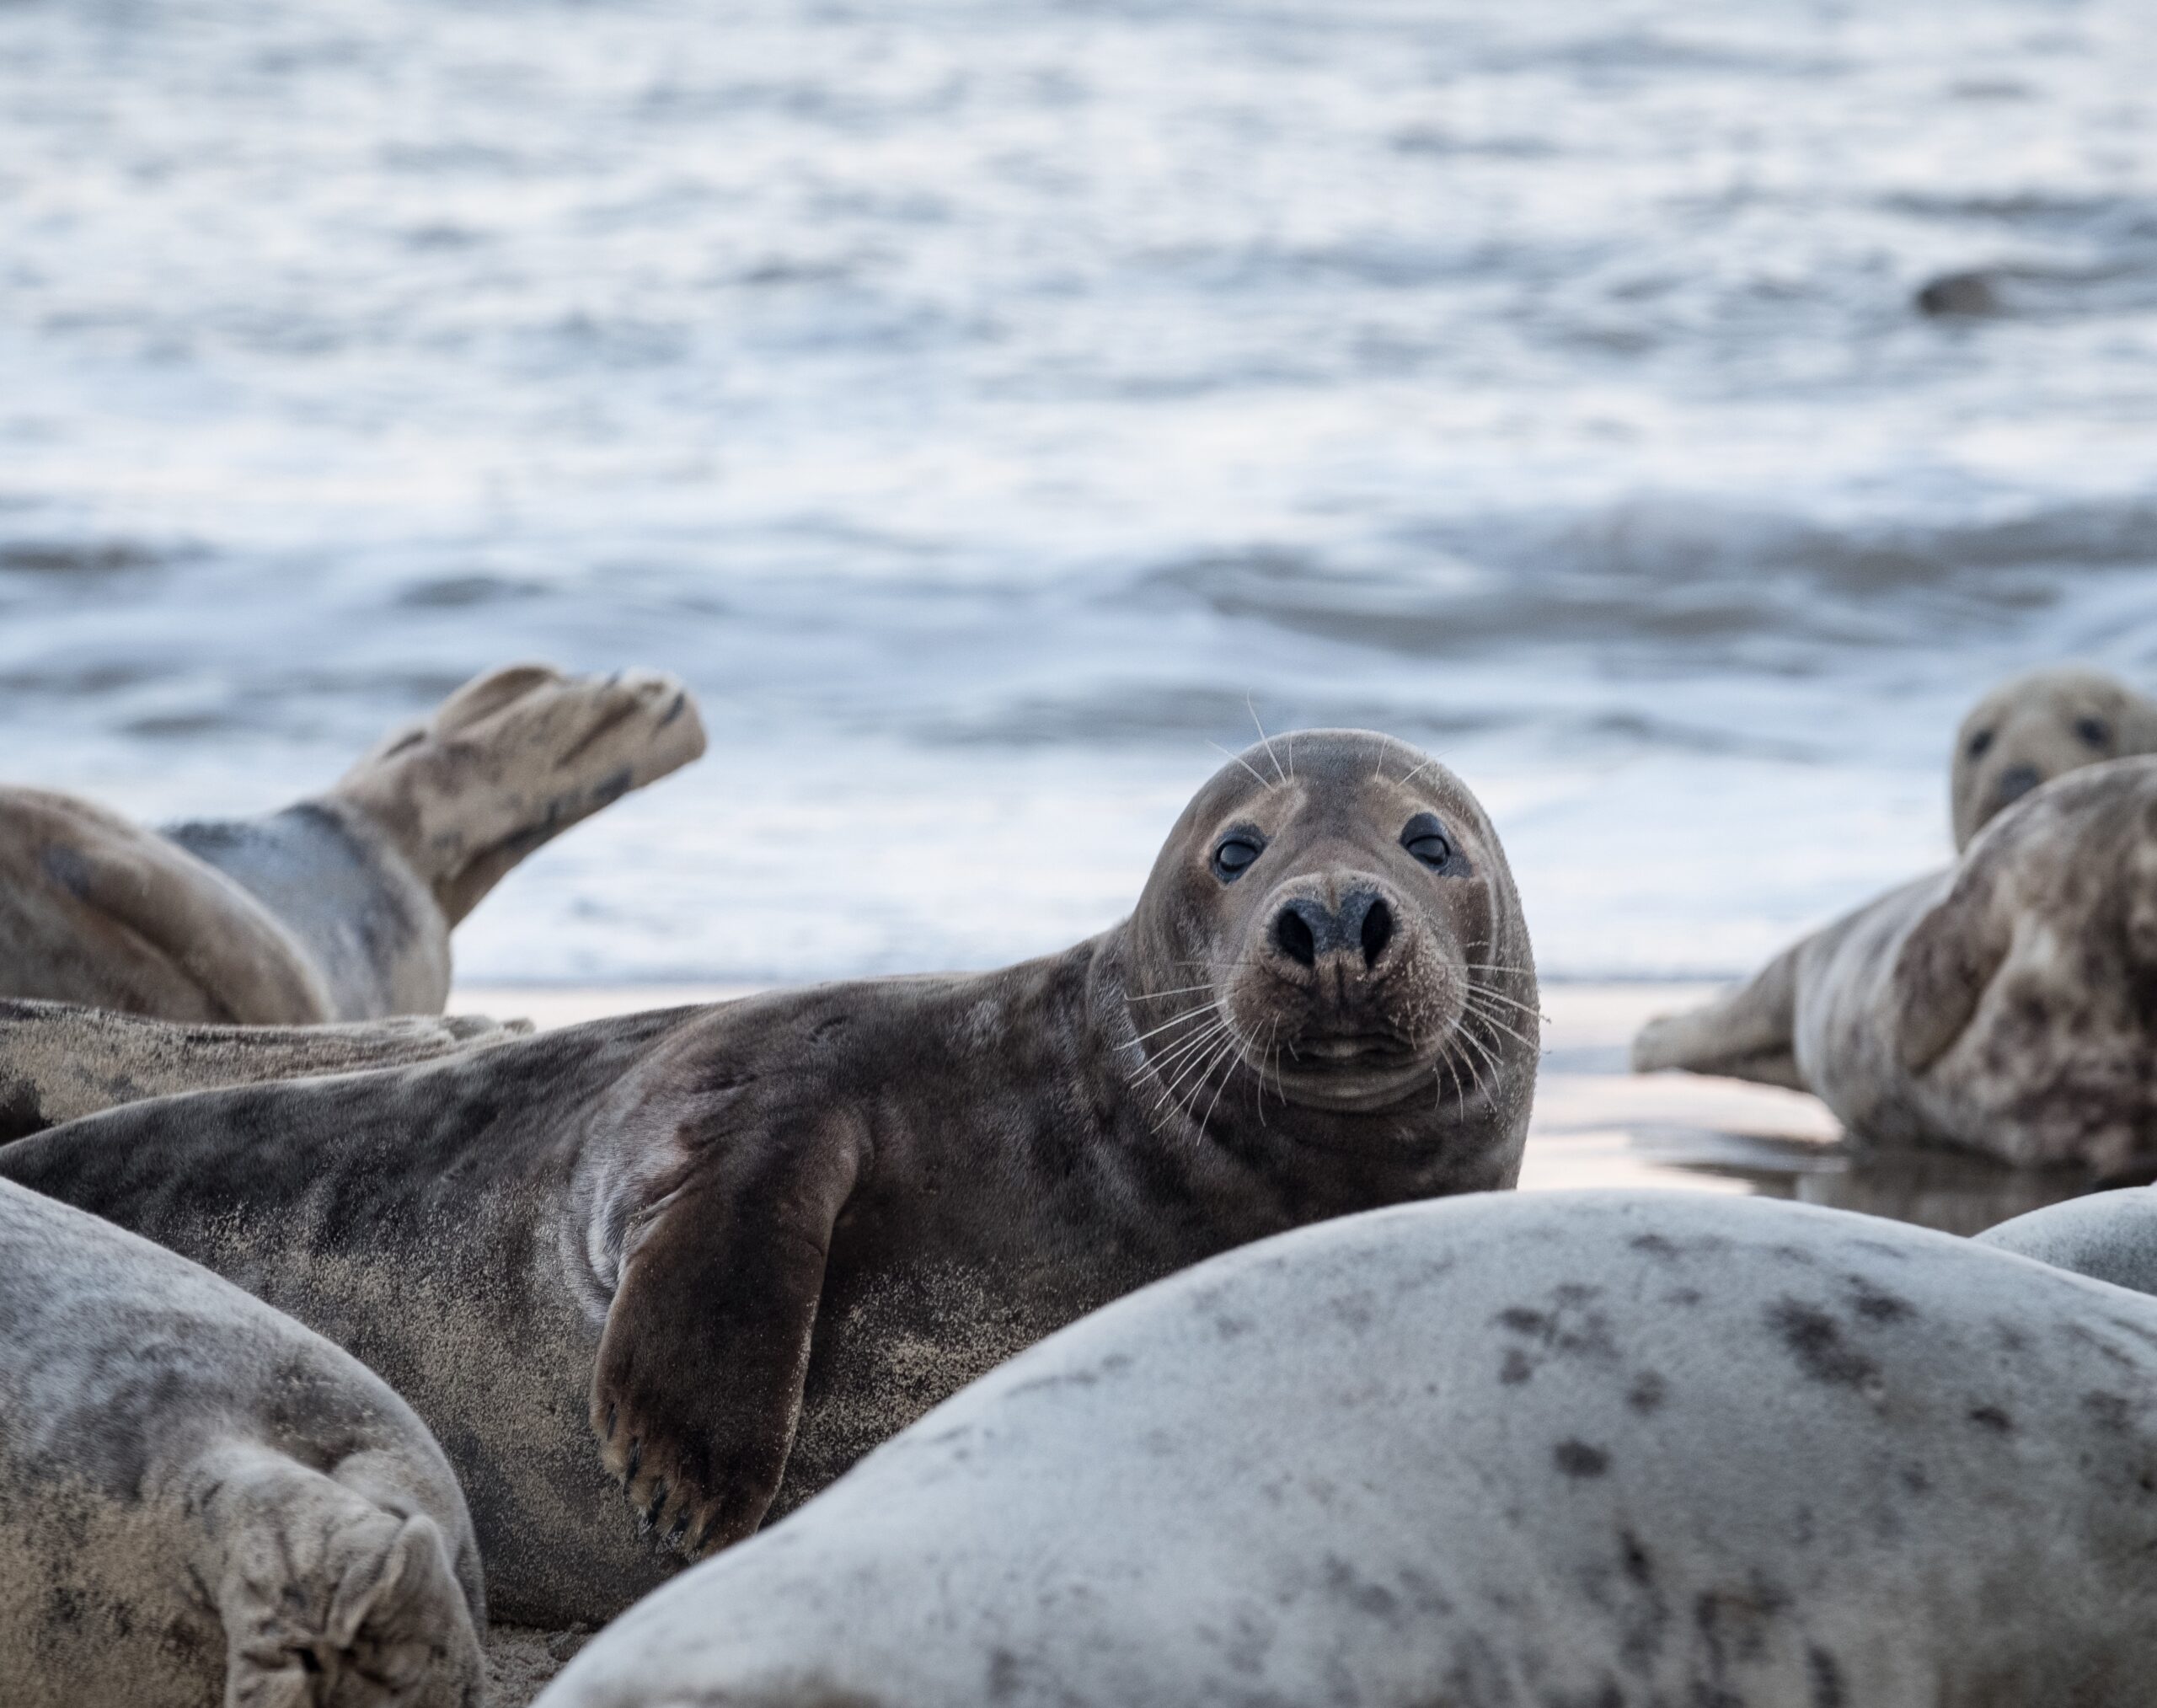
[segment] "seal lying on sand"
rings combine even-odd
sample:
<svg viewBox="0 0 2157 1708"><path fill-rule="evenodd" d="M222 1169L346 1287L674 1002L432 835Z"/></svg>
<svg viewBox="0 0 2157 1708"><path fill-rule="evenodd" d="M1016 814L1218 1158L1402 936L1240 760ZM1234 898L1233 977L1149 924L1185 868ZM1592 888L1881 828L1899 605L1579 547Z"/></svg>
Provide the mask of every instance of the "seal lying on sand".
<svg viewBox="0 0 2157 1708"><path fill-rule="evenodd" d="M262 818L182 824L156 833L70 795L0 788L0 994L78 1003L178 1020L286 1025L441 1011L450 986L450 930L516 862L579 820L700 755L704 736L688 693L673 678L641 672L574 679L541 666L499 669L463 687L426 722L393 735L325 794Z"/></svg>
<svg viewBox="0 0 2157 1708"><path fill-rule="evenodd" d="M2002 1223L1975 1236L1979 1243L2143 1293L2157 1295L2157 1186L2101 1192L2034 1211Z"/></svg>
<svg viewBox="0 0 2157 1708"><path fill-rule="evenodd" d="M1478 1198L1387 1210L1302 1230L1223 1257L1120 1302L1013 1361L900 1436L784 1525L670 1584L592 1641L540 1698L538 1708L1051 1708L1157 1704L1336 1704L1341 1708L1504 1708L1506 1705L1744 1704L1749 1708L1937 1708L1944 1703L2067 1708L2147 1704L2157 1660L2157 1302L1945 1235L1805 1206L1664 1193L1590 1192Z"/></svg>
<svg viewBox="0 0 2157 1708"><path fill-rule="evenodd" d="M1651 1021L1633 1044L1635 1070L1679 1068L1795 1086L1816 1092L1852 1132L1878 1142L1946 1143L2021 1165L2081 1164L2100 1176L2128 1175L2157 1159L2157 758L2133 758L2083 768L2045 786L1987 826L1956 867L1895 890L1786 950L1745 987L1701 1009Z"/></svg>
<svg viewBox="0 0 2157 1708"><path fill-rule="evenodd" d="M215 1267L345 1345L388 1379L437 1431L471 1498L497 1612L538 1625L603 1619L656 1582L672 1564L634 1536L607 1470L661 1535L692 1553L742 1537L1009 1352L1127 1290L1233 1245L1358 1207L1512 1183L1532 1101L1538 1020L1528 938L1502 851L1481 809L1460 782L1405 746L1364 732L1316 731L1252 751L1209 780L1175 825L1129 920L1064 952L993 973L847 983L595 1023L409 1068L133 1104L0 1148L0 1173L115 1219Z"/></svg>
<svg viewBox="0 0 2157 1708"><path fill-rule="evenodd" d="M480 1697L484 1612L478 1550L452 1471L422 1424L379 1379L339 1349L197 1266L79 1212L0 1182L0 1701L24 1708L473 1708Z"/></svg>
<svg viewBox="0 0 2157 1708"><path fill-rule="evenodd" d="M0 1143L124 1103L186 1090L323 1075L436 1058L487 1040L531 1031L527 1021L497 1022L480 1016L412 1017L317 1026L198 1026L154 1021L72 1004L0 999Z"/></svg>
<svg viewBox="0 0 2157 1708"><path fill-rule="evenodd" d="M2052 778L2111 758L2157 752L2157 705L2109 674L2087 667L2063 667L2036 671L2010 680L1992 690L1968 713L1957 732L1951 774L1951 802L1956 848L1964 850L1980 828L1999 811Z"/></svg>

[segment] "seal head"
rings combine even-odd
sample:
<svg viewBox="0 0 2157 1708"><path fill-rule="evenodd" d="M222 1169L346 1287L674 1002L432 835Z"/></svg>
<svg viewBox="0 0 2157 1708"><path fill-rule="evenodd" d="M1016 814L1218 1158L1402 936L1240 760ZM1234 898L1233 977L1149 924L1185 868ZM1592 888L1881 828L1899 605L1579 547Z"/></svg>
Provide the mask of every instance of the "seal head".
<svg viewBox="0 0 2157 1708"><path fill-rule="evenodd" d="M2157 705L2108 673L2082 667L2059 667L2026 673L1994 688L1966 716L1956 734L1951 780L1953 831L1957 850L1963 849L1993 817L2053 777L2111 758L2157 752Z"/></svg>
<svg viewBox="0 0 2157 1708"><path fill-rule="evenodd" d="M1240 755L1202 787L1168 838L1128 928L1145 1071L1163 1103L1190 1108L1201 1095L1220 1098L1235 1079L1249 1082L1252 1106L1319 1116L1397 1114L1410 1104L1484 1097L1508 1076L1500 1064L1524 1048L1533 1057L1539 1024L1526 930L1501 849L1480 806L1454 775L1404 744L1363 731L1321 730L1274 737ZM1401 1124L1305 1120L1313 1138L1401 1138Z"/></svg>

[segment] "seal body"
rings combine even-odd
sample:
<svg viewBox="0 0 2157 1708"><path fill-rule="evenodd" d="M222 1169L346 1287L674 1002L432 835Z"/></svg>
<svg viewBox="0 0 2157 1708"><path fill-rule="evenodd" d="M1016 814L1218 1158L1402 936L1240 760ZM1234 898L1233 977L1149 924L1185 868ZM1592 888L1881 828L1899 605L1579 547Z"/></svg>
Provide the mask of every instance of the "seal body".
<svg viewBox="0 0 2157 1708"><path fill-rule="evenodd" d="M1959 853L1996 814L2052 778L2112 758L2157 752L2157 704L2106 672L2069 665L2042 669L2010 679L1988 692L1966 716L1957 731L1951 770L1951 805L1955 845Z"/></svg>
<svg viewBox="0 0 2157 1708"><path fill-rule="evenodd" d="M2137 758L2089 766L2042 787L1988 826L1955 868L1898 888L1788 950L1746 987L1700 1009L1652 1021L1635 1041L1635 1068L1683 1068L1794 1085L1817 1093L1854 1133L1875 1142L1954 1145L2020 1165L2079 1165L2101 1177L2128 1174L2157 1161L2157 1082L2147 1066L2157 1052L2157 758Z"/></svg>
<svg viewBox="0 0 2157 1708"><path fill-rule="evenodd" d="M450 930L516 861L585 817L700 755L704 736L686 691L672 678L644 672L572 678L543 666L517 666L488 673L462 688L425 723L393 734L324 795L260 818L185 823L156 833L69 795L0 788L0 995L77 1003L181 1021L287 1025L441 1011L450 986Z"/></svg>
<svg viewBox="0 0 2157 1708"><path fill-rule="evenodd" d="M197 1266L79 1212L0 1182L0 1699L27 1708L478 1708L484 1612L479 1554L452 1471L423 1425L380 1379L339 1349Z"/></svg>
<svg viewBox="0 0 2157 1708"><path fill-rule="evenodd" d="M1358 732L1311 732L1236 761L1202 790L1171 834L1132 918L1066 952L991 973L843 983L595 1023L407 1067L130 1104L0 1148L0 1173L97 1212L203 1261L352 1350L406 1395L441 1437L471 1498L497 1611L534 1624L607 1618L690 1555L739 1539L833 1479L859 1454L1012 1352L1126 1291L1236 1244L1370 1205L1511 1185L1527 1127L1536 1059L1534 987L1525 931L1496 834L1463 785L1403 746Z"/></svg>
<svg viewBox="0 0 2157 1708"><path fill-rule="evenodd" d="M1944 1703L2085 1708L2146 1703L2157 1657L2157 1302L1945 1235L1774 1201L1601 1192L1482 1197L1382 1211L1298 1231L1220 1258L1118 1303L1007 1364L886 1445L782 1527L683 1576L598 1636L539 1699L539 1708L1120 1708L1131 1703L1339 1704L1344 1708L1744 1703L1750 1708L1935 1708Z"/></svg>
<svg viewBox="0 0 2157 1708"><path fill-rule="evenodd" d="M532 1030L527 1021L497 1022L484 1017L406 1017L361 1023L302 1026L206 1026L146 1021L110 1011L62 1004L0 999L0 1143L123 1103L191 1090L328 1074L432 1058Z"/></svg>
<svg viewBox="0 0 2157 1708"><path fill-rule="evenodd" d="M1978 1243L2145 1293L2157 1295L2157 1186L2103 1191L2036 1210L2001 1223L1975 1236Z"/></svg>

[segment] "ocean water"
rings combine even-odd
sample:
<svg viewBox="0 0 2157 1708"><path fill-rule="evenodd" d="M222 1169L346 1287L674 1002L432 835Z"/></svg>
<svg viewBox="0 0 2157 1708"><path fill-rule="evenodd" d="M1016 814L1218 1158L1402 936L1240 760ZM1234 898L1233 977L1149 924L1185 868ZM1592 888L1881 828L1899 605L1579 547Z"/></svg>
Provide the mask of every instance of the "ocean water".
<svg viewBox="0 0 2157 1708"><path fill-rule="evenodd" d="M584 826L516 872L459 935L460 972L484 980L789 979L993 961L1058 946L1124 912L1183 798L1253 731L1348 722L1387 729L1444 755L1496 813L1550 974L1637 977L1739 972L1806 926L1946 855L1946 748L1963 706L2005 671L2074 655L2157 685L2157 15L2145 0L1875 0L1860 4L1422 0L0 0L0 776L80 790L145 816L266 808L328 780L378 733L495 661L664 667L694 685L714 739L704 762ZM1975 313L1921 313L1921 286L1976 270Z"/></svg>

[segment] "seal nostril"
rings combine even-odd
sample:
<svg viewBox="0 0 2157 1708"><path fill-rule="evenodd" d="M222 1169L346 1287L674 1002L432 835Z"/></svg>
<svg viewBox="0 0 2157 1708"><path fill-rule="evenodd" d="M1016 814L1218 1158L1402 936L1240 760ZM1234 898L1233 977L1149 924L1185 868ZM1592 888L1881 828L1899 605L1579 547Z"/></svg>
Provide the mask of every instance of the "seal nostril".
<svg viewBox="0 0 2157 1708"><path fill-rule="evenodd" d="M1366 966L1374 966L1393 936L1394 918L1388 905L1383 899L1373 899L1364 915L1360 931L1360 940Z"/></svg>
<svg viewBox="0 0 2157 1708"><path fill-rule="evenodd" d="M2037 787L2042 779L2035 766L2021 763L2002 772L1996 786L1997 798L2002 806L2018 800Z"/></svg>
<svg viewBox="0 0 2157 1708"><path fill-rule="evenodd" d="M1291 959L1305 966L1314 966L1316 947L1314 936L1309 924L1293 905L1283 908L1277 916L1273 934L1277 946Z"/></svg>

